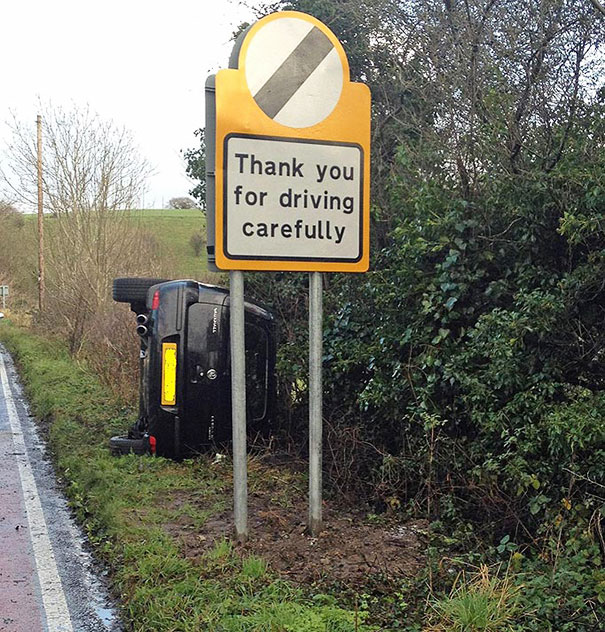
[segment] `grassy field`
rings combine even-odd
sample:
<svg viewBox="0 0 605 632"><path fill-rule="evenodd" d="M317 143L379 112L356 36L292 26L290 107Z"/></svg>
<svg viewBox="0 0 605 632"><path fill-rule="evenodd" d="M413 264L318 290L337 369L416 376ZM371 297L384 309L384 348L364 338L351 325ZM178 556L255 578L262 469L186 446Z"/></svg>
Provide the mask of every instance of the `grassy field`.
<svg viewBox="0 0 605 632"><path fill-rule="evenodd" d="M216 281L215 277L207 274L205 242L206 224L205 215L198 209L175 210L169 209L146 209L131 211L133 222L137 222L142 228L150 232L157 241L160 256L163 262L162 274L168 277ZM190 242L192 236L201 231L204 236L204 246L200 256L196 256Z"/></svg>

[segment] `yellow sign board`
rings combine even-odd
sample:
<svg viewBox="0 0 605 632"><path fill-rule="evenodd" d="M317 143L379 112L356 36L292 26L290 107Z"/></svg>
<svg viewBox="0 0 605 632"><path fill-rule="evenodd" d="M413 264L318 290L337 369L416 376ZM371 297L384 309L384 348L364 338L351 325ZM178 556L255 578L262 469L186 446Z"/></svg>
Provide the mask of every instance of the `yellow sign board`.
<svg viewBox="0 0 605 632"><path fill-rule="evenodd" d="M311 16L297 12L282 12L270 15L254 24L245 34L237 59L237 67L219 71L216 76L216 156L215 244L217 267L227 270L266 270L338 272L364 272L369 266L370 92L366 85L350 82L348 61L342 45L326 26Z"/></svg>

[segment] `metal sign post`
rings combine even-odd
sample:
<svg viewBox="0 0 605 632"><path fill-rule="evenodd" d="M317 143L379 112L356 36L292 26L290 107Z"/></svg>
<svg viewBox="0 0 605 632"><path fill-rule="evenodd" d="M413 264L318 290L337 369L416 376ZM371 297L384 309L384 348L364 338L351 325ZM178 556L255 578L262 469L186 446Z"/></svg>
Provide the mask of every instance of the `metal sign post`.
<svg viewBox="0 0 605 632"><path fill-rule="evenodd" d="M322 319L322 275L318 272L312 272L309 276L309 517L308 526L312 536L316 536L322 531L322 436L323 430L322 407Z"/></svg>
<svg viewBox="0 0 605 632"><path fill-rule="evenodd" d="M230 324L231 358L232 406L233 473L234 485L234 516L236 539L241 543L245 542L248 534L247 519L248 514L247 499L247 457L246 434L246 393L245 370L245 331L244 284L243 273L239 271L230 271Z"/></svg>
<svg viewBox="0 0 605 632"><path fill-rule="evenodd" d="M9 294L9 286L7 285L1 285L0 288L0 296L2 296L2 308L6 310L6 298Z"/></svg>

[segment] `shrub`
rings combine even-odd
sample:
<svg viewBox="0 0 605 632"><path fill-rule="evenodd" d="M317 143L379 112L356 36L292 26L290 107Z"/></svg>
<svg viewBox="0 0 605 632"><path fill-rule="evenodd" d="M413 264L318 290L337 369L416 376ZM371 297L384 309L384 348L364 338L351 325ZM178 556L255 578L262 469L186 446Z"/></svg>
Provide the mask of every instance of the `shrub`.
<svg viewBox="0 0 605 632"><path fill-rule="evenodd" d="M196 257L200 256L204 248L205 240L204 234L200 231L197 231L192 234L190 238L189 243Z"/></svg>
<svg viewBox="0 0 605 632"><path fill-rule="evenodd" d="M189 197L174 197L169 200L168 208L173 209L191 209L198 208L198 205L196 201Z"/></svg>

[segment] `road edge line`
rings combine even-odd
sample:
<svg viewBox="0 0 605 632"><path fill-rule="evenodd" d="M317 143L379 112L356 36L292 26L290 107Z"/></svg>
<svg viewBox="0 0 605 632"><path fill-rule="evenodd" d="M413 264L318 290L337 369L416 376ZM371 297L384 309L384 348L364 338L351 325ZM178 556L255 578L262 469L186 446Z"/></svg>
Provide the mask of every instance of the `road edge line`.
<svg viewBox="0 0 605 632"><path fill-rule="evenodd" d="M49 632L73 632L70 615L49 536L48 530L25 442L20 418L17 412L2 352L0 355L0 378L15 450L23 496L29 527L29 534L32 545L46 619Z"/></svg>

